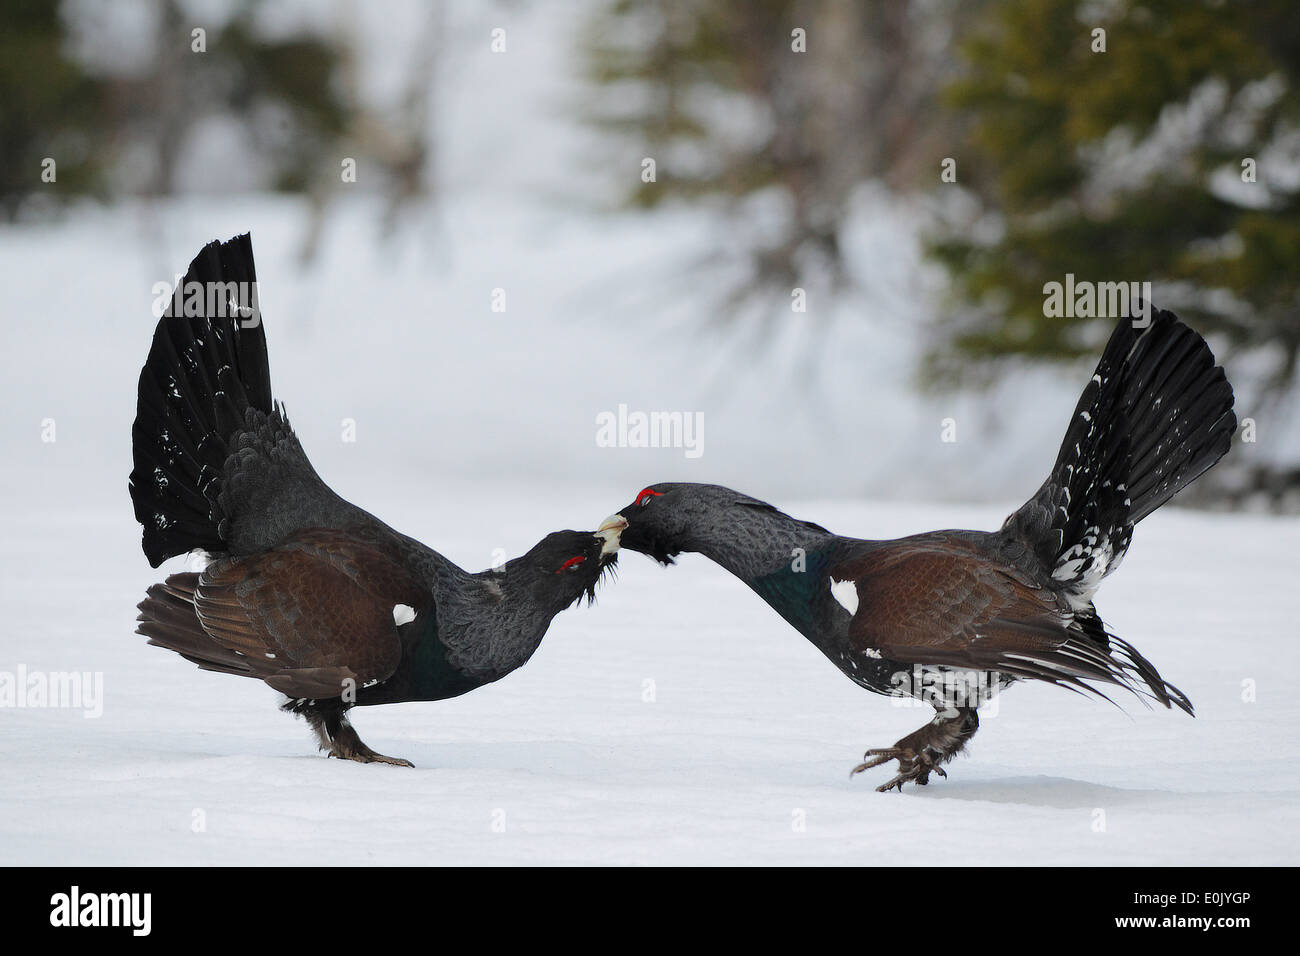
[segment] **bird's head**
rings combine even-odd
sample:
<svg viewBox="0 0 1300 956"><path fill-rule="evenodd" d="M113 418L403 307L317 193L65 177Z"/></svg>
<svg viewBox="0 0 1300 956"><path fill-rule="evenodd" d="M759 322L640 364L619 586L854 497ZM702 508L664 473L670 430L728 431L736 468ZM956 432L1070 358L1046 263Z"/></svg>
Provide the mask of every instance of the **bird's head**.
<svg viewBox="0 0 1300 956"><path fill-rule="evenodd" d="M702 534L716 525L726 524L730 508L750 502L762 503L722 486L691 483L664 482L644 487L630 503L609 519L621 518L628 523L621 536L621 547L647 555L664 565L671 565L675 556L684 551L695 551Z"/></svg>
<svg viewBox="0 0 1300 956"><path fill-rule="evenodd" d="M587 597L589 605L594 599L597 586L601 579L616 566L621 533L626 524L620 519L610 518L596 531L560 531L549 534L523 556L506 565L509 572L523 570L530 587L543 602L559 611Z"/></svg>

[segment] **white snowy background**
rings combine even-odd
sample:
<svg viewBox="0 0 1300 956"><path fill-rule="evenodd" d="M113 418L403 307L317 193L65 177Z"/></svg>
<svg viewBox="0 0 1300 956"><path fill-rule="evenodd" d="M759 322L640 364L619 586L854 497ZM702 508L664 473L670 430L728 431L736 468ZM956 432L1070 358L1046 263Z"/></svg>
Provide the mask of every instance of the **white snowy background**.
<svg viewBox="0 0 1300 956"><path fill-rule="evenodd" d="M554 528L591 528L649 483L677 479L728 483L848 535L885 538L939 527L994 527L1042 481L1087 370L1014 374L988 394L946 399L917 398L910 381L933 302L908 209L866 194L851 245L867 291L850 301L810 304L834 329L813 384L793 372L804 327L791 320L790 343L755 356L703 328L683 270L727 241L705 217L678 210L635 217L595 213L588 134L573 125L573 35L582 10L454 7L440 80L440 204L436 216L382 244L365 194L342 201L331 213L319 262L303 271L295 256L306 212L296 200L222 192L228 156L195 157L196 194L164 205L77 209L53 224L0 227L0 670L101 672L103 716L72 709L0 708L0 863L73 864L644 863L1031 864L1295 864L1300 826L1295 573L1300 520L1165 509L1141 524L1124 567L1099 592L1101 614L1195 701L1197 719L1117 698L1123 710L1044 686L1013 687L945 780L900 794L875 794L888 769L848 778L866 748L891 744L930 715L860 691L737 581L696 556L667 571L630 552L596 605L560 615L535 658L512 677L456 700L354 711L361 737L377 750L413 760L416 770L342 763L318 756L304 723L277 712L278 696L260 684L205 672L133 635L135 606L147 586L183 564L148 568L127 494L135 382L152 334L151 286L174 279L204 242L252 230L275 387L317 468L338 492L470 568L488 567L497 548L516 555ZM703 451L597 448L595 416L622 403L633 409L704 412ZM374 83L403 47L402 15L364 21ZM485 37L498 24L510 28L511 54L490 55ZM958 442L939 441L944 417L957 419ZM507 290L507 312L489 309L496 287ZM356 442L341 441L343 419L356 420ZM56 441L41 441L44 420L55 421Z"/></svg>

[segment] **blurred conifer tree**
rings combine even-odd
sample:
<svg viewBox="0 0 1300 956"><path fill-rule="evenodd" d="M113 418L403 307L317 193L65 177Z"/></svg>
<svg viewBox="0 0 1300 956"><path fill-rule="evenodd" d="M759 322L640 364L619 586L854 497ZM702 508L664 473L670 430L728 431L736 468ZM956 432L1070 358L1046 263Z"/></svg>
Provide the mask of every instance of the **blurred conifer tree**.
<svg viewBox="0 0 1300 956"><path fill-rule="evenodd" d="M15 217L27 196L42 192L52 197L86 193L101 186L100 151L103 145L103 129L97 127L97 111L104 95L104 85L67 57L63 48L63 27L57 4L42 0L6 0L0 31L0 212L7 220ZM48 158L56 159L54 184L42 183L42 163Z"/></svg>
<svg viewBox="0 0 1300 956"><path fill-rule="evenodd" d="M1268 353L1272 364L1259 384L1274 397L1295 386L1300 334L1300 6L1292 0L1143 0L1082 3L1077 0L1000 0L988 6L960 43L963 73L947 90L945 103L965 117L968 134L959 150L959 183L977 195L980 208L935 236L929 250L951 270L954 307L946 313L946 344L931 357L932 379L959 382L985 366L982 360L1011 355L1056 359L1094 353L1111 320L1044 316L1044 285L1072 274L1081 281L1153 281L1157 305L1175 310L1200 330L1223 333L1236 346ZM1096 29L1105 30L1105 51L1097 51Z"/></svg>
<svg viewBox="0 0 1300 956"><path fill-rule="evenodd" d="M94 65L81 64L71 50L76 17L113 17L113 7L70 6L47 0L6 0L0 37L0 154L3 158L0 197L6 217L13 219L27 206L37 210L90 193L111 199L123 191L166 196L176 191L177 164L187 140L200 125L216 116L236 121L242 146L265 172L268 188L301 192L321 165L325 149L343 136L349 113L338 92L339 51L325 38L307 33L270 37L257 28L256 4L241 1L215 27L187 12L177 0L154 0L152 53L145 67L114 71L111 50ZM41 161L48 156L57 162L56 184L41 183ZM205 53L193 52L191 30L205 26ZM143 178L128 167L142 165L150 172ZM96 23L85 25L94 43Z"/></svg>
<svg viewBox="0 0 1300 956"><path fill-rule="evenodd" d="M740 258L748 273L733 291L727 316L733 318L753 300L775 303L788 315L790 288L820 281L833 288L847 284L842 237L853 191L865 181L879 180L898 189L916 185L929 171L950 117L939 109L938 95L951 70L947 48L952 29L983 4L953 0L892 0L888 2L848 3L831 0L608 0L590 21L584 41L587 71L597 92L588 113L613 153L606 167L625 171L623 202L645 209L675 202L713 203L734 222L735 247L724 254ZM649 186L636 178L643 158L654 158L656 181Z"/></svg>

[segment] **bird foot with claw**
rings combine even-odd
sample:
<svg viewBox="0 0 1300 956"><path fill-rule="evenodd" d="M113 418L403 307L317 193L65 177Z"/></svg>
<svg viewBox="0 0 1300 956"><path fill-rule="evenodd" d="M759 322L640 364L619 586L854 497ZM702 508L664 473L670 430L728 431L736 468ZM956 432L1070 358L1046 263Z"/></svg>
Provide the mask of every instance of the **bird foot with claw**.
<svg viewBox="0 0 1300 956"><path fill-rule="evenodd" d="M414 764L407 760L400 758L391 757L371 751L368 747L359 751L345 752L331 751L328 756L364 763L378 763L413 768Z"/></svg>
<svg viewBox="0 0 1300 956"><path fill-rule="evenodd" d="M868 750L864 755L864 762L856 766L851 772L851 776L895 759L899 760L899 773L885 784L876 788L878 792L887 792L892 789L897 788L901 794L904 783L911 782L919 786L927 786L931 772L946 778L946 773L939 765L939 755L925 748L918 752L909 748L891 747Z"/></svg>

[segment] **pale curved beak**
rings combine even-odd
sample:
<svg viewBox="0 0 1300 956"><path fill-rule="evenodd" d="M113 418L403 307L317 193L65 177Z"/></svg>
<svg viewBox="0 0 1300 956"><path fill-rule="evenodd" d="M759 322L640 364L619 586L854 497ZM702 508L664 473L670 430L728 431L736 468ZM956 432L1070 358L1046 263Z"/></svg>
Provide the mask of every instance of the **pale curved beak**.
<svg viewBox="0 0 1300 956"><path fill-rule="evenodd" d="M602 555L611 554L619 549L621 533L629 526L627 520L620 515L616 514L605 519L594 534L603 539L604 543L601 550Z"/></svg>

